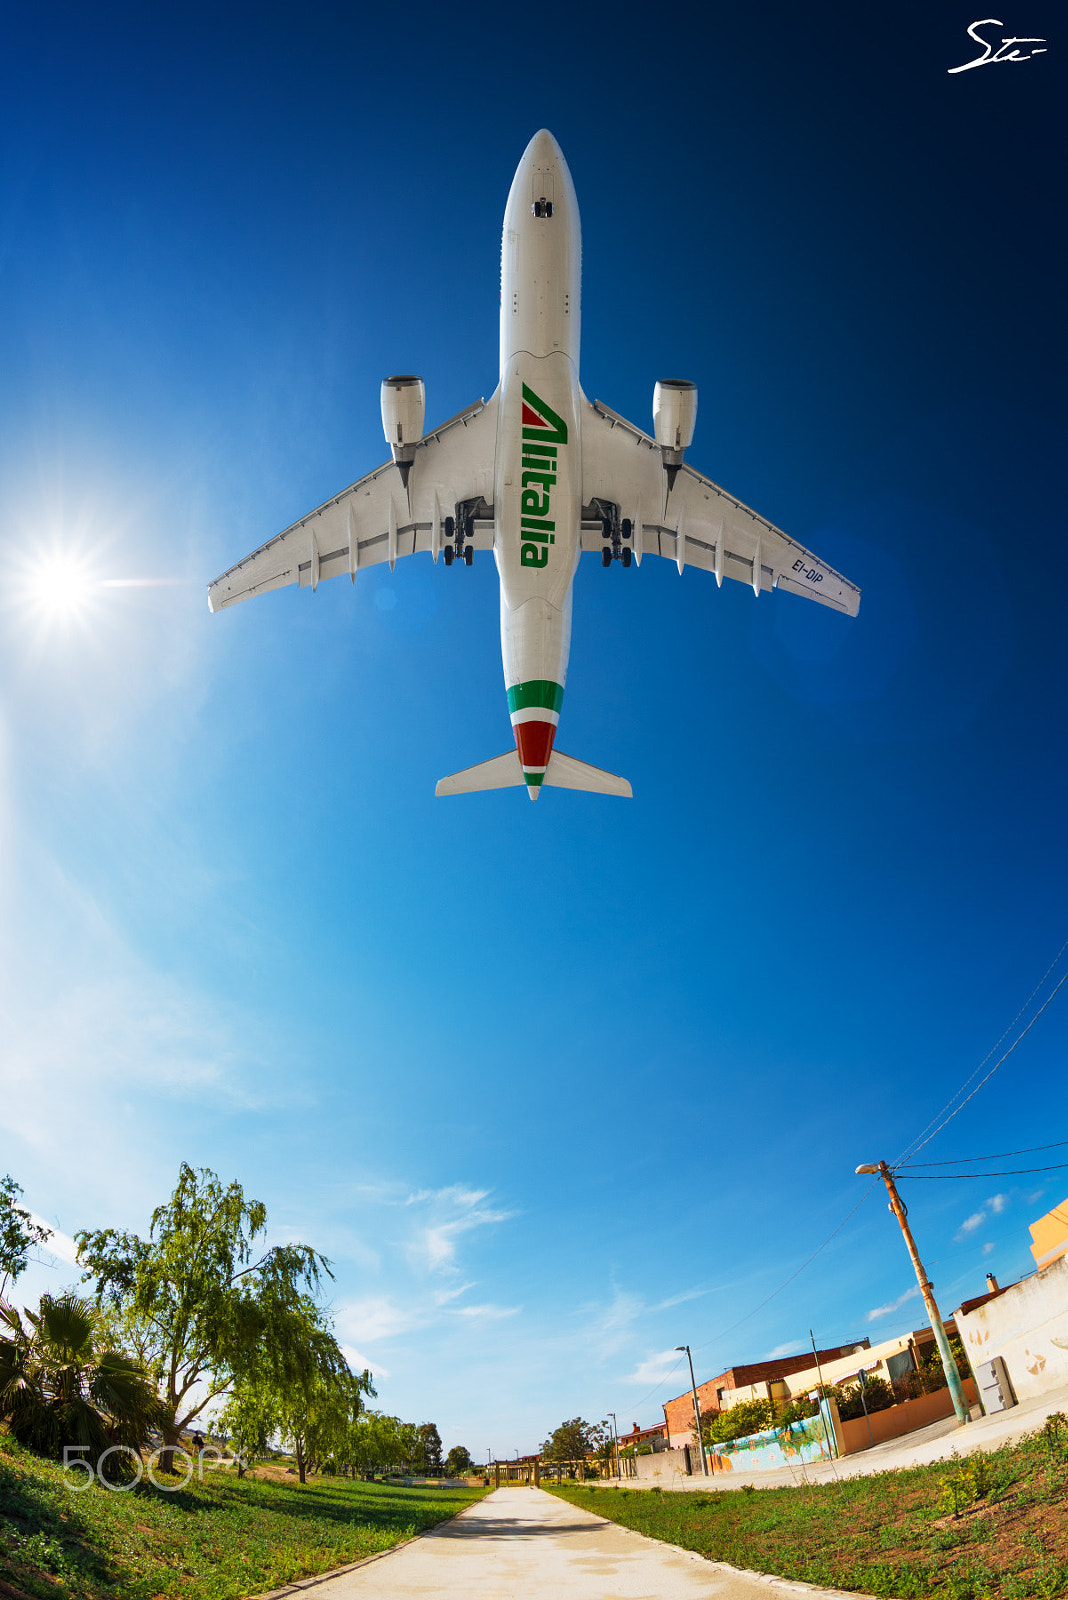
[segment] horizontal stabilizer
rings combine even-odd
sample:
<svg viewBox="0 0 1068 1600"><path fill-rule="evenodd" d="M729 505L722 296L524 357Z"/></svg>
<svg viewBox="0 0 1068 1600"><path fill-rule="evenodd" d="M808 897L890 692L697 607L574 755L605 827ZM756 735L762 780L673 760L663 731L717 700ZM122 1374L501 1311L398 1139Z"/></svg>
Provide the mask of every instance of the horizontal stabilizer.
<svg viewBox="0 0 1068 1600"><path fill-rule="evenodd" d="M526 783L517 751L513 749L508 752L439 780L434 789L437 797L517 786L522 786Z"/></svg>
<svg viewBox="0 0 1068 1600"><path fill-rule="evenodd" d="M623 797L632 798L632 787L628 780L554 750L543 780L543 785Z"/></svg>
<svg viewBox="0 0 1068 1600"><path fill-rule="evenodd" d="M436 784L435 795L439 797L524 785L526 781L516 750L512 750L442 779ZM623 778L554 750L542 781L543 785L629 798L633 795L630 783Z"/></svg>

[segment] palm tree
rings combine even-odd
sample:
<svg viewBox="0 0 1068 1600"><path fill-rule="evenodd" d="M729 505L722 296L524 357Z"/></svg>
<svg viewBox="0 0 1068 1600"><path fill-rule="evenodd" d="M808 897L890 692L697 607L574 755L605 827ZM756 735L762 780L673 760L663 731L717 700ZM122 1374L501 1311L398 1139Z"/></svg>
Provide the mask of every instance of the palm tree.
<svg viewBox="0 0 1068 1600"><path fill-rule="evenodd" d="M12 1436L36 1453L61 1460L67 1446L96 1469L109 1446L122 1445L136 1451L154 1430L171 1421L151 1377L140 1363L114 1348L108 1339L103 1317L91 1301L68 1292L58 1296L42 1295L37 1314L26 1310L25 1323L14 1308L0 1302L0 1420L7 1418ZM131 1456L119 1450L102 1462L103 1475L117 1481L130 1475Z"/></svg>

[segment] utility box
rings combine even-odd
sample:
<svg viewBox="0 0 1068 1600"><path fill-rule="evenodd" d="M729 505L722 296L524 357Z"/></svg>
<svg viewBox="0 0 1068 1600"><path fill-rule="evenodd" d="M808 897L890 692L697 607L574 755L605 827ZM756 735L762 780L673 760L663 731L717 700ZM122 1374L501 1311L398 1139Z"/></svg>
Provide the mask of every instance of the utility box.
<svg viewBox="0 0 1068 1600"><path fill-rule="evenodd" d="M984 1413L989 1414L1006 1410L1016 1405L1017 1401L1002 1358L998 1357L981 1364L976 1369L977 1383Z"/></svg>

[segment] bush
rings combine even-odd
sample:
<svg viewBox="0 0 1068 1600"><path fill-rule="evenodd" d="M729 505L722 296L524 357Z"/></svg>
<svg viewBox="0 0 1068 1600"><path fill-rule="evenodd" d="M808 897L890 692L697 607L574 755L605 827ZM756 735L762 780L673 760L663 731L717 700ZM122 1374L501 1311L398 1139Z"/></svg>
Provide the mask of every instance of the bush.
<svg viewBox="0 0 1068 1600"><path fill-rule="evenodd" d="M711 1414L702 1420L702 1433L706 1443L711 1444L725 1443L763 1431L775 1425L774 1408L769 1400L751 1400L741 1402L725 1411Z"/></svg>

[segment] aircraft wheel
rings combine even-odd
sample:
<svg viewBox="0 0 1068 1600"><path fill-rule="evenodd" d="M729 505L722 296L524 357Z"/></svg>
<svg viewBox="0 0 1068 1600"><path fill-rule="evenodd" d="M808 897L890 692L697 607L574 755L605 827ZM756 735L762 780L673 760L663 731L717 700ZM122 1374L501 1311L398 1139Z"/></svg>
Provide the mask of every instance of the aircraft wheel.
<svg viewBox="0 0 1068 1600"><path fill-rule="evenodd" d="M633 552L629 547L622 550L621 555L622 565L626 568L631 567Z"/></svg>
<svg viewBox="0 0 1068 1600"><path fill-rule="evenodd" d="M612 560L612 552L609 546L602 547L602 566L606 569L610 567Z"/></svg>
<svg viewBox="0 0 1068 1600"><path fill-rule="evenodd" d="M621 536L624 540L628 540L632 537L633 525L631 519L623 519L621 523Z"/></svg>
<svg viewBox="0 0 1068 1600"><path fill-rule="evenodd" d="M454 556L454 550L450 545L446 545L443 551L445 565L448 567L453 564Z"/></svg>
<svg viewBox="0 0 1068 1600"><path fill-rule="evenodd" d="M467 545L464 550L464 561L469 568L473 565L473 557L474 553L473 546Z"/></svg>

